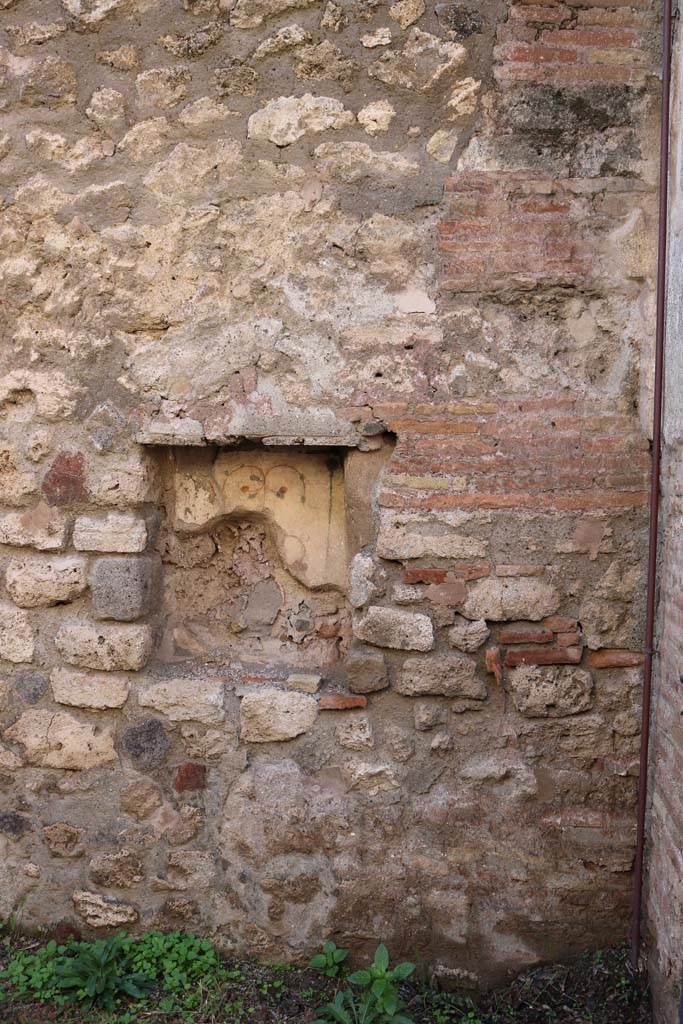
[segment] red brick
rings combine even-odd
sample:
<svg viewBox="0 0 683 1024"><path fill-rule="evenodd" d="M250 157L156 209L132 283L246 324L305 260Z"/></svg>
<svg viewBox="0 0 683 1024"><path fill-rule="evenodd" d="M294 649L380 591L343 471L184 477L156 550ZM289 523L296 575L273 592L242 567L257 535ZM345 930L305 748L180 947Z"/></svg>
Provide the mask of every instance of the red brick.
<svg viewBox="0 0 683 1024"><path fill-rule="evenodd" d="M538 648L512 649L507 652L504 663L506 667L512 667L523 664L545 665L566 664L579 664L582 657L582 647L569 647L565 648L555 647L551 648L539 647Z"/></svg>
<svg viewBox="0 0 683 1024"><path fill-rule="evenodd" d="M444 605L450 607L461 605L465 600L467 596L467 589L463 581L456 581L458 582L443 584L431 584L425 588L424 596L427 600L437 605Z"/></svg>
<svg viewBox="0 0 683 1024"><path fill-rule="evenodd" d="M600 669L618 667L636 667L644 664L644 657L642 653L627 650L617 649L603 649L596 651L591 651L588 656L588 665L593 668Z"/></svg>
<svg viewBox="0 0 683 1024"><path fill-rule="evenodd" d="M607 25L620 28L631 27L635 28L648 26L650 19L646 13L620 10L616 11L601 9L591 9L587 10L580 10L576 13L579 25L596 25L603 26Z"/></svg>
<svg viewBox="0 0 683 1024"><path fill-rule="evenodd" d="M43 480L41 489L49 505L68 505L88 501L88 496L85 485L85 459L83 453L76 451L62 451L56 456Z"/></svg>
<svg viewBox="0 0 683 1024"><path fill-rule="evenodd" d="M565 647L579 644L581 640L581 635L577 632L566 632L564 633L557 633L556 640L558 646Z"/></svg>
<svg viewBox="0 0 683 1024"><path fill-rule="evenodd" d="M504 43L494 48L494 57L499 60L518 62L529 62L535 64L550 62L573 62L577 60L576 50L568 48L556 48L538 44L516 43Z"/></svg>
<svg viewBox="0 0 683 1024"><path fill-rule="evenodd" d="M487 672L493 675L499 685L502 684L502 667L500 655L500 648L497 646L493 646L486 649L485 654L485 664Z"/></svg>
<svg viewBox="0 0 683 1024"><path fill-rule="evenodd" d="M543 644L552 642L554 639L554 633L550 630L505 628L500 632L499 639L502 644Z"/></svg>
<svg viewBox="0 0 683 1024"><path fill-rule="evenodd" d="M545 30L541 34L542 43L552 44L556 43L565 46L571 45L593 47L627 47L636 48L640 46L640 37L633 29L612 28L590 30L564 29Z"/></svg>
<svg viewBox="0 0 683 1024"><path fill-rule="evenodd" d="M572 13L568 7L559 5L555 6L544 6L540 5L528 6L521 5L515 6L511 6L508 11L508 17L514 21L552 23L560 23L570 18Z"/></svg>
<svg viewBox="0 0 683 1024"><path fill-rule="evenodd" d="M365 707L368 702L366 696L332 692L321 695L319 706L321 710L346 710Z"/></svg>
<svg viewBox="0 0 683 1024"><path fill-rule="evenodd" d="M189 762L182 765L177 769L174 780L174 787L177 792L192 791L205 789L207 772L206 766L197 763Z"/></svg>
<svg viewBox="0 0 683 1024"><path fill-rule="evenodd" d="M423 583L438 584L445 582L447 573L446 569L423 567L405 569L403 577L403 581L410 585Z"/></svg>

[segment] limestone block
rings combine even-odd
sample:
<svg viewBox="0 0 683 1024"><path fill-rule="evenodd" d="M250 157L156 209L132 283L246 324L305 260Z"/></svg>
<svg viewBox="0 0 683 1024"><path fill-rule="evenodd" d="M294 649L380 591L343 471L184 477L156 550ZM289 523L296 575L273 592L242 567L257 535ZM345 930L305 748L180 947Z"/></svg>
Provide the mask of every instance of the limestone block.
<svg viewBox="0 0 683 1024"><path fill-rule="evenodd" d="M354 634L357 638L377 646L401 650L429 651L434 647L434 631L432 621L427 615L373 605L354 625Z"/></svg>
<svg viewBox="0 0 683 1024"><path fill-rule="evenodd" d="M291 739L309 730L315 722L318 714L318 703L314 697L306 694L289 691L282 691L269 687L265 687L256 692L248 694L241 700L241 737L246 742L277 742Z"/></svg>
<svg viewBox="0 0 683 1024"><path fill-rule="evenodd" d="M291 10L308 8L318 0L238 0L232 11L230 21L232 27L243 29L256 28L269 18L279 16Z"/></svg>
<svg viewBox="0 0 683 1024"><path fill-rule="evenodd" d="M335 731L335 735L340 745L348 749L357 750L372 748L374 744L373 734L371 724L366 715L354 715L339 725Z"/></svg>
<svg viewBox="0 0 683 1024"><path fill-rule="evenodd" d="M142 864L138 856L128 849L123 849L113 854L99 853L92 858L89 864L89 872L91 880L96 884L109 888L128 888L144 879L144 873Z"/></svg>
<svg viewBox="0 0 683 1024"><path fill-rule="evenodd" d="M139 103L144 106L165 110L177 105L187 95L188 87L192 77L188 69L182 66L164 68L151 68L138 75L136 79L136 90Z"/></svg>
<svg viewBox="0 0 683 1024"><path fill-rule="evenodd" d="M319 691L322 681L322 676L318 674L306 673L291 673L287 676L286 685L288 689L300 692L314 694Z"/></svg>
<svg viewBox="0 0 683 1024"><path fill-rule="evenodd" d="M7 590L15 603L24 608L45 607L69 602L84 592L87 586L86 567L86 560L78 556L65 556L53 558L38 557L12 560L7 568L5 581Z"/></svg>
<svg viewBox="0 0 683 1024"><path fill-rule="evenodd" d="M30 546L42 551L63 549L65 545L69 520L62 512L41 502L34 509L6 513L0 516L0 543L15 546Z"/></svg>
<svg viewBox="0 0 683 1024"><path fill-rule="evenodd" d="M426 152L436 161L446 164L451 160L461 134L455 130L440 129L431 136L426 145Z"/></svg>
<svg viewBox="0 0 683 1024"><path fill-rule="evenodd" d="M377 552L380 557L392 560L426 558L432 557L461 559L482 557L486 552L486 542L478 538L453 529L449 522L429 517L413 517L407 518L386 513L382 515L377 544ZM463 520L464 526L468 520Z"/></svg>
<svg viewBox="0 0 683 1024"><path fill-rule="evenodd" d="M215 878L216 866L213 855L207 851L197 850L174 850L169 853L167 863L167 877L173 888L182 890L186 889L199 890L211 888Z"/></svg>
<svg viewBox="0 0 683 1024"><path fill-rule="evenodd" d="M391 123L396 115L396 111L390 102L386 100L378 100L367 105L358 112L357 119L362 126L365 132L371 136L388 131Z"/></svg>
<svg viewBox="0 0 683 1024"><path fill-rule="evenodd" d="M122 625L100 624L85 622L75 622L61 626L55 638L56 647L68 663L79 667L107 671L133 671L141 669L146 663L152 650L152 634L149 626L139 625Z"/></svg>
<svg viewBox="0 0 683 1024"><path fill-rule="evenodd" d="M265 39L257 48L252 56L252 60L258 61L292 49L303 44L311 42L312 38L309 32L296 23L284 27Z"/></svg>
<svg viewBox="0 0 683 1024"><path fill-rule="evenodd" d="M382 653L368 649L364 650L358 649L350 652L344 664L349 688L351 692L362 694L379 691L386 688L389 684L385 658Z"/></svg>
<svg viewBox="0 0 683 1024"><path fill-rule="evenodd" d="M348 599L352 607L360 608L379 592L380 588L375 584L375 578L378 568L371 556L361 552L355 555L349 566L349 576Z"/></svg>
<svg viewBox="0 0 683 1024"><path fill-rule="evenodd" d="M144 550L147 542L147 528L144 519L131 513L112 512L102 516L81 516L77 518L74 527L73 543L76 550L120 553L136 553Z"/></svg>
<svg viewBox="0 0 683 1024"><path fill-rule="evenodd" d="M280 147L288 146L307 134L323 132L330 129L337 130L351 125L356 120L352 112L344 108L343 103L331 97L317 96L307 93L300 97L292 96L284 96L271 100L262 108L250 116L248 123L248 138L266 140Z"/></svg>
<svg viewBox="0 0 683 1024"><path fill-rule="evenodd" d="M7 603L0 603L0 658L15 663L30 662L33 657L35 647L33 627L27 613Z"/></svg>
<svg viewBox="0 0 683 1024"><path fill-rule="evenodd" d="M86 116L101 129L110 135L115 135L121 131L125 125L126 106L123 94L112 88L101 87L95 90L91 96L86 112Z"/></svg>
<svg viewBox="0 0 683 1024"><path fill-rule="evenodd" d="M72 898L76 911L92 928L111 928L134 923L138 918L138 912L135 907L112 898L88 891L77 891L72 894Z"/></svg>
<svg viewBox="0 0 683 1024"><path fill-rule="evenodd" d="M116 761L117 757L114 747L112 729L99 725L85 724L67 713L33 709L25 712L4 734L7 740L20 744L25 748L25 757L30 764L48 768L59 768L76 770L96 767Z"/></svg>
<svg viewBox="0 0 683 1024"><path fill-rule="evenodd" d="M366 142L324 142L313 151L318 169L350 185L368 178L382 183L389 179L394 181L417 176L421 169L417 162L392 151L378 151L373 149Z"/></svg>
<svg viewBox="0 0 683 1024"><path fill-rule="evenodd" d="M177 144L168 156L152 167L144 182L147 188L160 197L172 203L194 200L215 198L218 191L243 168L242 150L241 145L232 139L203 147L191 146L184 142Z"/></svg>
<svg viewBox="0 0 683 1024"><path fill-rule="evenodd" d="M36 412L39 418L50 420L66 418L74 412L80 388L59 371L36 371L25 369L18 369L2 376L0 383L0 404L12 399L12 396L29 392L35 404Z"/></svg>
<svg viewBox="0 0 683 1024"><path fill-rule="evenodd" d="M418 20L425 12L425 0L400 0L389 7L389 16L398 23L401 28L405 30Z"/></svg>
<svg viewBox="0 0 683 1024"><path fill-rule="evenodd" d="M560 595L554 586L534 578L487 578L476 581L469 589L467 598L462 609L463 616L472 620L485 619L495 621L505 621L526 620L537 621L556 611L560 603Z"/></svg>
<svg viewBox="0 0 683 1024"><path fill-rule="evenodd" d="M43 840L52 855L61 858L75 858L81 856L84 851L83 841L85 834L85 830L74 826L66 822L60 821L44 827L42 831Z"/></svg>
<svg viewBox="0 0 683 1024"><path fill-rule="evenodd" d="M158 557L119 557L113 556L95 559L90 574L90 586L92 598L92 615L98 619L115 619L119 621L133 621L147 614L153 607L159 595L161 566Z"/></svg>
<svg viewBox="0 0 683 1024"><path fill-rule="evenodd" d="M225 718L224 701L224 687L222 682L189 678L179 678L156 683L150 686L139 695L140 706L153 709L163 714L172 721L194 721L209 725L223 722Z"/></svg>
<svg viewBox="0 0 683 1024"><path fill-rule="evenodd" d="M467 653L471 653L480 648L489 637L490 632L484 619L470 621L458 615L448 634L448 641L450 646Z"/></svg>
<svg viewBox="0 0 683 1024"><path fill-rule="evenodd" d="M578 714L587 710L592 706L593 680L590 673L582 669L567 666L549 667L522 665L509 672L509 685L515 705L520 713L530 718L541 717L560 717Z"/></svg>
<svg viewBox="0 0 683 1024"><path fill-rule="evenodd" d="M431 658L410 658L405 661L394 685L396 691L405 695L435 695L483 700L487 695L487 688L485 682L475 677L475 661L460 655L444 655Z"/></svg>
<svg viewBox="0 0 683 1024"><path fill-rule="evenodd" d="M163 148L172 136L171 127L166 117L161 116L140 121L132 127L125 135L117 145L117 151L123 151L131 159L136 162L148 161L149 157Z"/></svg>
<svg viewBox="0 0 683 1024"><path fill-rule="evenodd" d="M89 462L86 474L86 482L88 493L95 504L127 508L145 502L154 501L157 496L157 480L154 465L143 450L137 450L135 454L122 457L107 454L103 454Z"/></svg>
<svg viewBox="0 0 683 1024"><path fill-rule="evenodd" d="M390 85L426 93L430 91L466 61L468 51L461 45L454 42L443 40L414 26L410 31L405 44L402 50L385 51L379 60L373 63L368 70L369 76ZM406 0L406 10L414 0Z"/></svg>
<svg viewBox="0 0 683 1024"><path fill-rule="evenodd" d="M130 815L140 821L144 820L161 807L163 799L160 789L157 785L146 779L142 779L132 783L121 792L119 803L120 809L125 813Z"/></svg>
<svg viewBox="0 0 683 1024"><path fill-rule="evenodd" d="M351 789L358 789L370 797L390 792L398 788L399 782L395 769L392 765L368 763L354 760L345 765L343 771Z"/></svg>
<svg viewBox="0 0 683 1024"><path fill-rule="evenodd" d="M50 678L54 700L61 704L98 710L102 709L123 707L128 697L130 685L128 677L109 674L90 674L71 669L57 668L52 671Z"/></svg>

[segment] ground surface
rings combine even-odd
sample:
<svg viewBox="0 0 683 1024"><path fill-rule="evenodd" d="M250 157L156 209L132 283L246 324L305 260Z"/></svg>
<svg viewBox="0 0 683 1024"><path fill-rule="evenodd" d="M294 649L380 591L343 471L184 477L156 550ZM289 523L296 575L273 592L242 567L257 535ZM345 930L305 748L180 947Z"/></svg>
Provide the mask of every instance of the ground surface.
<svg viewBox="0 0 683 1024"><path fill-rule="evenodd" d="M571 963L538 968L521 975L508 986L477 999L466 994L442 992L420 980L405 986L403 991L408 1013L417 1024L651 1024L649 994L643 981L632 977L625 948L587 953ZM310 1024L316 1017L316 1008L333 996L335 985L311 970L230 959L222 964L218 975L201 984L172 1011L165 1008L163 992L154 993L143 1002L129 1003L115 1015L30 1001L5 988L0 1006L0 1020L5 1024L41 1024L58 1020L61 1024L235 1024ZM2 944L0 966L4 968L16 949L39 945L14 938Z"/></svg>

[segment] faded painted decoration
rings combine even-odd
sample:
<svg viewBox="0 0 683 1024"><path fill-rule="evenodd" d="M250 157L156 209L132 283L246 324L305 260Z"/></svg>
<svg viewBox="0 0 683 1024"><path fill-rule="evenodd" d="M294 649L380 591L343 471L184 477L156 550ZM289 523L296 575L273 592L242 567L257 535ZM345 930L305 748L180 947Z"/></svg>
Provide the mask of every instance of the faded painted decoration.
<svg viewBox="0 0 683 1024"><path fill-rule="evenodd" d="M356 948L384 937L396 955L419 953L441 977L485 985L527 964L623 937L628 914L637 762L648 450L657 98L654 10L646 0L533 4L352 0L0 0L2 126L0 460L0 912L35 928L68 919L83 928L181 926L211 935L221 947L287 959L303 958L331 932Z"/></svg>

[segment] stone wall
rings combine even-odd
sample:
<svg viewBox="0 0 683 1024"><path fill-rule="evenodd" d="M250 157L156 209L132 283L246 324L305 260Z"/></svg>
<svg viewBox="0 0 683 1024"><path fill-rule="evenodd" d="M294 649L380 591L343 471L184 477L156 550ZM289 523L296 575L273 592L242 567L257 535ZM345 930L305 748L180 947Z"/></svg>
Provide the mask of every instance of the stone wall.
<svg viewBox="0 0 683 1024"><path fill-rule="evenodd" d="M681 344L683 333L683 313L681 267L683 256L683 137L681 127L683 67L678 36L674 50L670 179L669 264L662 478L661 551L659 570L660 601L653 690L648 856L645 895L645 911L651 949L649 960L657 1024L677 1020L683 980L683 796L679 782L683 774L683 739L681 728L683 709L683 603L681 592L683 577L683 355Z"/></svg>
<svg viewBox="0 0 683 1024"><path fill-rule="evenodd" d="M648 474L658 96L656 22L646 0L570 0L565 4L356 0L2 0L2 376L1 594L0 911L33 928L67 920L82 928L183 926L212 935L222 946L280 958L300 958L331 934L358 949L382 937L397 951L420 956L442 976L486 984L526 964L623 937L627 924L633 852Z"/></svg>

